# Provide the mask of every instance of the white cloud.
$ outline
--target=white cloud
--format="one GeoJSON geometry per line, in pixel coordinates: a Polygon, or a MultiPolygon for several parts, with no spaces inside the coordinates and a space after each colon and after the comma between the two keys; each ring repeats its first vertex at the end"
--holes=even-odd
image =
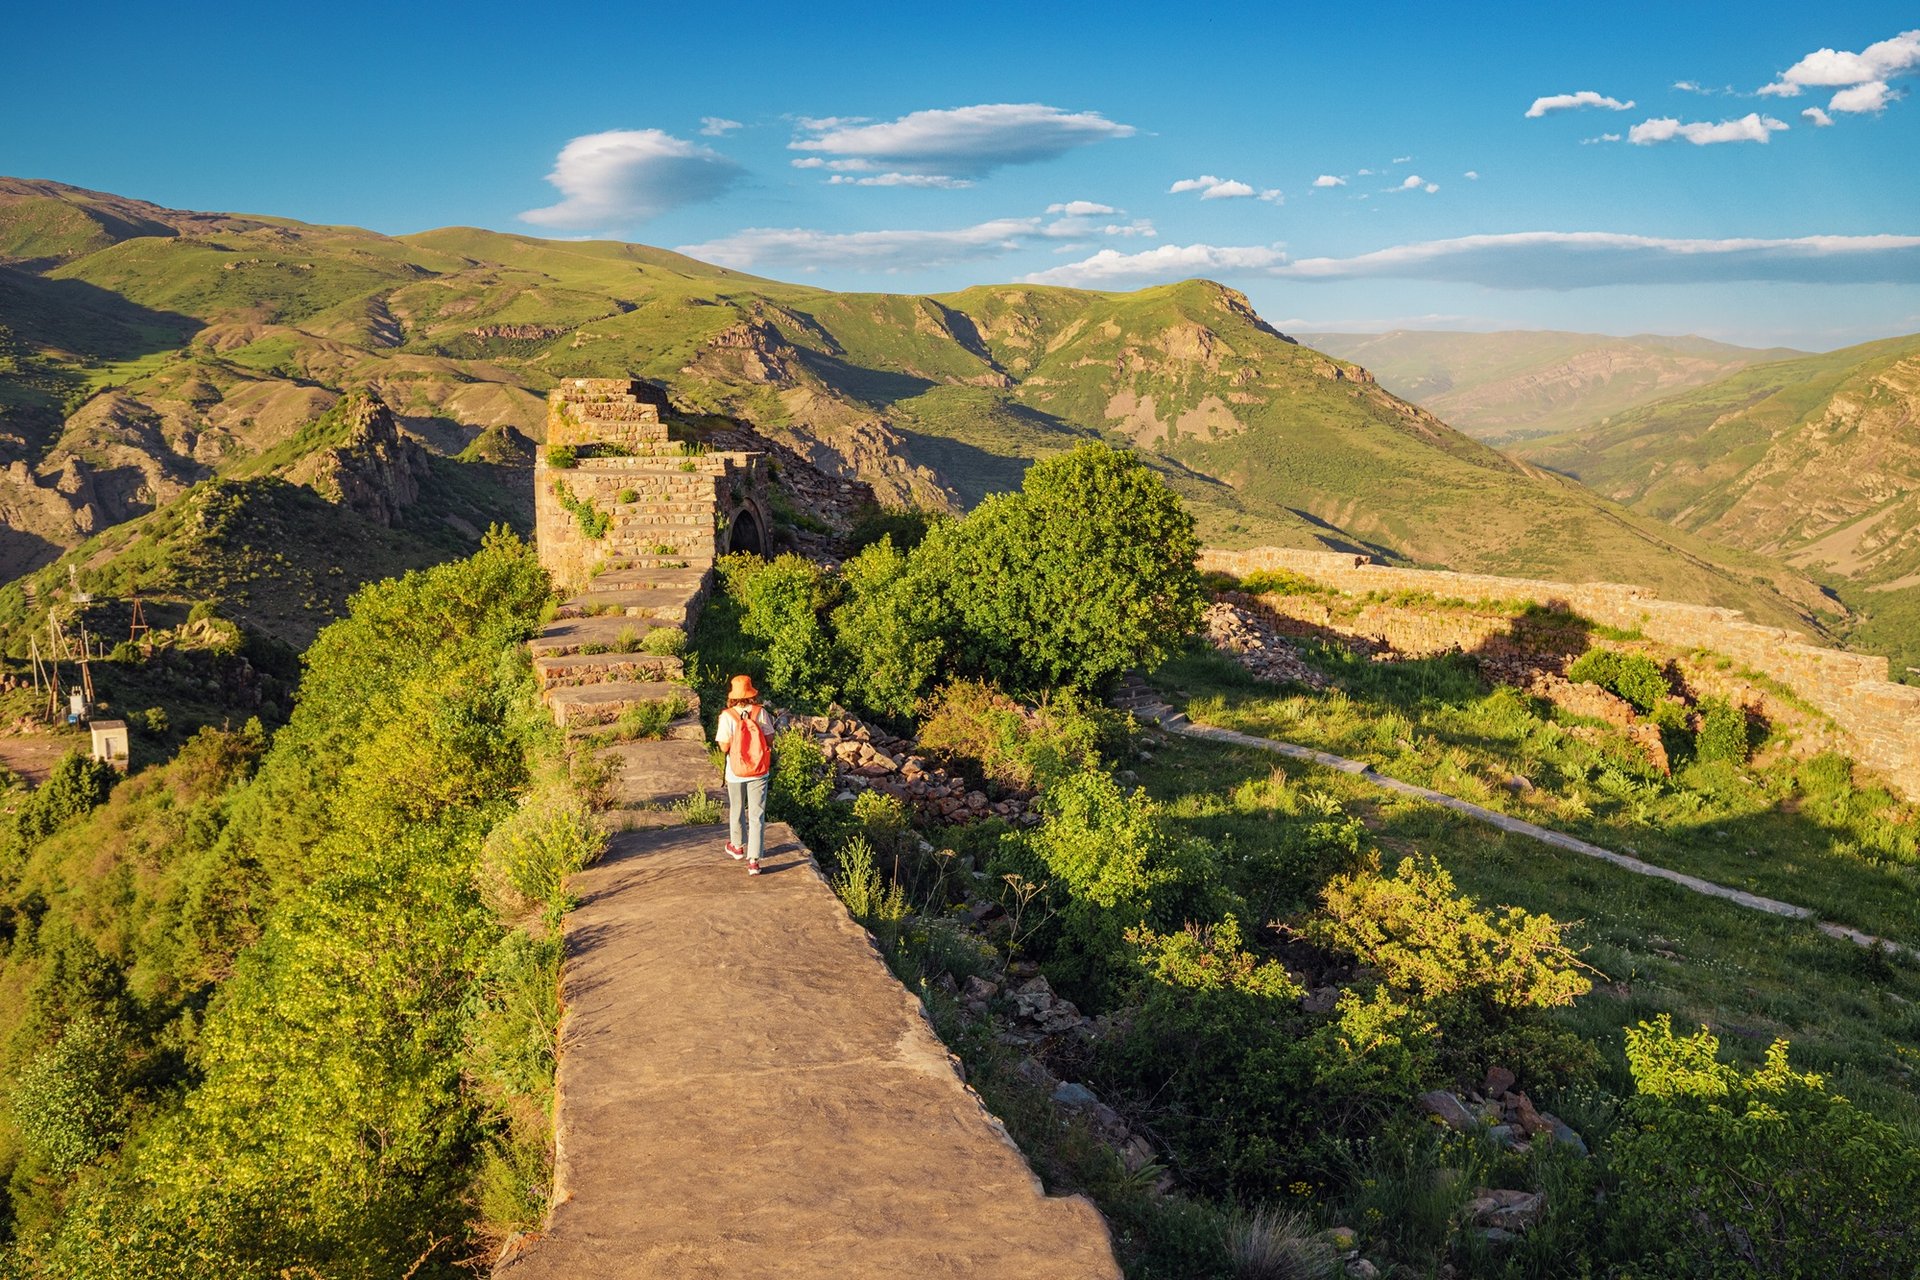
{"type": "Polygon", "coordinates": [[[890,122],[865,123],[835,118],[798,120],[806,135],[789,143],[791,150],[820,153],[891,170],[956,177],[978,177],[1004,166],[1051,160],[1075,148],[1108,139],[1130,137],[1137,131],[1132,126],[1114,122],[1095,112],[1071,112],[1039,103],[1013,104],[1006,103],[913,112],[890,122]]]}
{"type": "Polygon", "coordinates": [[[708,116],[701,119],[702,127],[700,131],[703,136],[723,136],[730,132],[743,128],[742,122],[721,117],[708,116]]]}
{"type": "Polygon", "coordinates": [[[1611,132],[1606,132],[1596,136],[1582,139],[1579,145],[1589,145],[1618,142],[1622,140],[1622,135],[1611,132]]]}
{"type": "Polygon", "coordinates": [[[1049,238],[1110,237],[1155,237],[1158,233],[1150,220],[1136,220],[1124,223],[1100,221],[1103,216],[1119,214],[1125,211],[1086,200],[1048,206],[1047,212],[1063,215],[1040,228],[1040,234],[1049,238]]]}
{"type": "Polygon", "coordinates": [[[737,164],[707,147],[653,129],[608,131],[574,138],[562,148],[547,179],[564,197],[558,204],[521,213],[520,219],[537,225],[572,230],[605,228],[648,219],[673,209],[719,197],[744,174],[737,164]]]}
{"type": "Polygon", "coordinates": [[[1409,156],[1395,157],[1391,163],[1395,165],[1409,163],[1415,158],[1410,155],[1409,156]]]}
{"type": "Polygon", "coordinates": [[[1116,208],[1105,204],[1082,200],[1050,204],[1046,209],[1047,213],[1074,216],[1112,215],[1121,212],[1116,208]]]}
{"type": "Polygon", "coordinates": [[[1591,107],[1620,111],[1631,109],[1636,104],[1631,100],[1623,101],[1589,90],[1558,94],[1536,98],[1525,114],[1525,118],[1540,118],[1553,111],[1591,107]]]}
{"type": "Polygon", "coordinates": [[[1284,192],[1280,189],[1264,189],[1259,192],[1257,197],[1260,201],[1277,204],[1284,204],[1285,200],[1284,192]]]}
{"type": "Polygon", "coordinates": [[[1401,189],[1405,190],[1412,189],[1416,189],[1421,186],[1422,180],[1418,175],[1410,175],[1401,184],[1401,189]]]}
{"type": "Polygon", "coordinates": [[[958,189],[973,186],[971,181],[941,175],[890,173],[856,177],[845,173],[836,173],[827,179],[828,185],[850,185],[868,187],[902,187],[936,189],[958,189]]]}
{"type": "MultiPolygon", "coordinates": [[[[1914,29],[1869,46],[1858,53],[1822,48],[1803,57],[1772,83],[1762,86],[1757,92],[1763,95],[1785,97],[1798,96],[1806,87],[1832,87],[1863,86],[1920,68],[1920,29],[1914,29]]],[[[1878,105],[1864,108],[1873,111],[1884,105],[1884,97],[1878,105]]],[[[1829,109],[1848,110],[1853,109],[1831,105],[1829,109]]]]}
{"type": "Polygon", "coordinates": [[[703,243],[680,246],[677,251],[702,260],[736,268],[768,266],[866,271],[892,271],[934,267],[997,256],[1019,247],[1040,233],[1041,220],[1037,218],[995,219],[968,227],[940,230],[885,230],[839,233],[800,228],[750,228],[703,243]]]}
{"type": "Polygon", "coordinates": [[[1284,263],[1287,256],[1276,246],[1221,246],[1194,244],[1190,245],[1165,245],[1130,254],[1108,248],[1080,261],[1033,273],[1023,278],[1028,283],[1096,287],[1191,277],[1197,274],[1228,271],[1264,271],[1284,263]]]}
{"type": "Polygon", "coordinates": [[[1640,145],[1650,145],[1679,138],[1696,145],[1706,145],[1743,141],[1767,144],[1772,133],[1788,129],[1788,124],[1773,117],[1750,113],[1744,117],[1719,123],[1695,122],[1684,123],[1672,117],[1650,119],[1632,127],[1628,134],[1629,142],[1640,145]]]}
{"type": "Polygon", "coordinates": [[[1804,110],[1800,113],[1802,117],[1808,120],[1817,127],[1831,127],[1834,122],[1827,112],[1817,107],[1811,107],[1804,110]]]}
{"type": "Polygon", "coordinates": [[[1669,239],[1599,232],[1527,232],[1467,237],[1394,246],[1354,257],[1290,259],[1275,246],[1166,245],[1130,255],[1106,248],[1088,258],[1027,277],[1032,282],[1097,286],[1179,278],[1209,272],[1251,274],[1306,282],[1374,278],[1466,283],[1501,289],[1570,289],[1628,284],[1678,284],[1773,281],[1825,284],[1874,283],[1920,283],[1920,236],[1814,236],[1791,239],[1669,239]]]}
{"type": "Polygon", "coordinates": [[[1828,111],[1858,114],[1882,111],[1894,95],[1885,81],[1872,81],[1844,89],[1834,94],[1828,105],[1828,111]]]}
{"type": "Polygon", "coordinates": [[[1375,176],[1374,171],[1368,168],[1361,168],[1356,171],[1358,176],[1375,176]]]}
{"type": "Polygon", "coordinates": [[[1438,184],[1428,181],[1417,175],[1409,175],[1392,191],[1406,191],[1423,190],[1429,194],[1436,193],[1439,189],[1438,184]]]}
{"type": "Polygon", "coordinates": [[[1241,181],[1204,174],[1197,178],[1180,180],[1173,183],[1168,190],[1169,194],[1199,192],[1202,200],[1251,197],[1256,194],[1255,188],[1241,181]]]}
{"type": "Polygon", "coordinates": [[[1475,181],[1479,180],[1480,176],[1478,172],[1474,170],[1469,170],[1464,173],[1463,177],[1468,180],[1475,181]]]}
{"type": "Polygon", "coordinates": [[[1674,81],[1671,87],[1676,90],[1693,93],[1705,94],[1711,92],[1697,82],[1689,80],[1674,81]]]}
{"type": "Polygon", "coordinates": [[[1346,178],[1328,174],[1323,174],[1316,177],[1311,184],[1313,188],[1332,188],[1346,186],[1348,182],[1346,178]]]}

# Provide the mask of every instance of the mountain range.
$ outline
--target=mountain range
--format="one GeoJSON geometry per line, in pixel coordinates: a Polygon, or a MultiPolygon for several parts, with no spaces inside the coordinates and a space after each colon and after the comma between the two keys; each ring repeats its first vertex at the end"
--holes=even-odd
{"type": "Polygon", "coordinates": [[[1588,426],[1655,400],[1713,382],[1753,365],[1805,355],[1790,348],[1753,349],[1697,337],[1615,336],[1551,331],[1461,332],[1397,330],[1385,333],[1319,333],[1298,335],[1302,341],[1331,354],[1366,364],[1389,390],[1424,407],[1474,438],[1499,446],[1588,426]]]}
{"type": "MultiPolygon", "coordinates": [[[[0,576],[16,577],[57,560],[101,573],[139,546],[147,522],[183,529],[179,505],[211,482],[243,504],[259,485],[309,483],[307,455],[342,448],[353,426],[328,412],[346,391],[366,391],[391,408],[403,436],[423,449],[421,510],[394,515],[381,537],[452,538],[527,506],[526,442],[541,435],[544,393],[562,377],[637,375],[668,386],[687,432],[744,423],[831,474],[869,482],[883,501],[960,509],[1015,483],[1029,460],[1092,438],[1136,447],[1188,500],[1211,543],[1346,547],[1392,561],[1551,578],[1637,582],[1671,597],[1741,607],[1762,620],[1818,630],[1832,606],[1807,579],[1760,554],[1722,546],[1602,497],[1556,472],[1498,452],[1381,386],[1366,368],[1299,343],[1266,324],[1237,291],[1201,280],[1119,294],[1026,285],[985,286],[941,296],[838,293],[757,278],[663,250],[615,242],[558,242],[460,227],[399,236],[269,217],[184,212],[46,182],[0,179],[0,515],[0,576]]],[[[313,549],[296,530],[281,536],[284,557],[313,549]]],[[[166,558],[148,544],[147,561],[164,578],[166,558]]]]}

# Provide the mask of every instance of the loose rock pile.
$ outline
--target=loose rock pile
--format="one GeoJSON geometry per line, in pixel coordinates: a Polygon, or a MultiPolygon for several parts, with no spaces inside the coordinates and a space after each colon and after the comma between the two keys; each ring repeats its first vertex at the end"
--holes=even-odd
{"type": "MultiPolygon", "coordinates": [[[[1519,1154],[1527,1151],[1533,1142],[1544,1139],[1566,1145],[1585,1158],[1589,1148],[1579,1134],[1555,1115],[1537,1110],[1526,1093],[1517,1089],[1514,1073],[1497,1065],[1489,1070],[1481,1091],[1468,1091],[1465,1096],[1440,1089],[1419,1095],[1420,1106],[1440,1122],[1461,1133],[1483,1130],[1500,1145],[1519,1154]]],[[[1498,1243],[1512,1240],[1538,1223],[1547,1205],[1546,1193],[1478,1187],[1467,1205],[1470,1222],[1488,1241],[1498,1243]]]]}
{"type": "Polygon", "coordinates": [[[1325,689],[1329,684],[1327,678],[1307,665],[1287,639],[1266,616],[1248,604],[1222,597],[1208,606],[1202,618],[1206,636],[1213,648],[1233,658],[1260,680],[1298,684],[1315,689],[1325,689]]]}
{"type": "Polygon", "coordinates": [[[916,744],[868,724],[835,707],[828,716],[780,716],[778,728],[794,727],[814,735],[846,788],[838,798],[850,802],[860,790],[870,790],[902,799],[926,818],[948,823],[967,823],[995,817],[1029,826],[1040,820],[1034,795],[1016,795],[995,801],[958,774],[918,753],[916,744]]]}

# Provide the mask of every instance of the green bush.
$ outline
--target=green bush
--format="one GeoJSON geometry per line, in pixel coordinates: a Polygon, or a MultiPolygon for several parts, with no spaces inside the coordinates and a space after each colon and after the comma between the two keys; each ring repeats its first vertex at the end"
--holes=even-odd
{"type": "Polygon", "coordinates": [[[781,703],[810,708],[822,708],[838,694],[840,685],[834,648],[821,615],[830,599],[830,585],[823,568],[791,552],[769,560],[743,553],[723,557],[718,566],[728,591],[740,606],[739,627],[746,636],[762,641],[768,696],[781,703]]]}
{"type": "Polygon", "coordinates": [[[1913,1207],[1920,1199],[1920,1147],[1893,1126],[1879,1121],[1827,1089],[1821,1077],[1792,1070],[1785,1041],[1775,1041],[1761,1067],[1749,1072],[1718,1060],[1718,1041],[1707,1029],[1679,1038],[1665,1015],[1626,1031],[1626,1057],[1638,1091],[1627,1103],[1625,1123],[1608,1151],[1618,1183],[1617,1222],[1627,1253],[1667,1274],[1706,1277],[1912,1276],[1920,1273],[1920,1232],[1915,1229],[1913,1207]]]}
{"type": "Polygon", "coordinates": [[[639,492],[632,488],[624,488],[617,495],[618,502],[623,505],[630,505],[639,501],[639,492]]]}
{"type": "Polygon", "coordinates": [[[1751,750],[1749,723],[1744,711],[1722,698],[1703,699],[1699,706],[1701,721],[1696,735],[1695,756],[1702,762],[1723,761],[1737,765],[1746,763],[1751,750]]]}
{"type": "Polygon", "coordinates": [[[924,705],[919,740],[923,748],[969,767],[990,783],[1009,790],[1029,791],[1083,770],[1099,767],[1102,751],[1111,748],[1120,736],[1117,716],[1069,689],[1029,710],[983,682],[960,680],[950,683],[924,705]]]}
{"type": "Polygon", "coordinates": [[[569,445],[555,445],[548,448],[547,457],[549,467],[556,469],[571,469],[577,466],[578,458],[576,449],[569,445]]]}
{"type": "Polygon", "coordinates": [[[661,656],[679,656],[685,651],[687,643],[686,633],[678,627],[658,627],[647,632],[639,641],[640,650],[649,654],[661,656]]]}
{"type": "Polygon", "coordinates": [[[845,563],[840,574],[845,602],[832,612],[832,623],[849,696],[864,709],[888,718],[903,719],[911,715],[934,680],[948,652],[950,621],[938,608],[942,595],[912,573],[909,557],[885,535],[845,563]]]}
{"type": "Polygon", "coordinates": [[[1659,664],[1643,654],[1596,648],[1589,650],[1567,668],[1567,679],[1597,684],[1627,701],[1643,714],[1650,714],[1665,701],[1671,700],[1671,692],[1665,675],[1659,664]]]}
{"type": "Polygon", "coordinates": [[[956,673],[987,678],[1013,694],[1036,694],[1065,685],[1093,689],[1135,666],[1152,666],[1174,653],[1197,624],[1204,601],[1194,563],[1198,550],[1194,520],[1177,497],[1136,454],[1102,445],[1085,445],[1031,465],[1018,493],[991,496],[962,521],[935,526],[913,554],[914,575],[940,596],[927,607],[953,615],[956,673]]]}
{"type": "Polygon", "coordinates": [[[119,1142],[128,1120],[131,1032],[118,1018],[89,1012],[70,1022],[54,1045],[38,1054],[12,1086],[12,1109],[25,1151],[39,1174],[63,1177],[98,1159],[119,1142]]]}

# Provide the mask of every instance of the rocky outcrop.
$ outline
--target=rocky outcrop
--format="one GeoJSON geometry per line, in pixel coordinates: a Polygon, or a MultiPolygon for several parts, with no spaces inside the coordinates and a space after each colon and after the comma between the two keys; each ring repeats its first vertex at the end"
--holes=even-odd
{"type": "Polygon", "coordinates": [[[418,443],[401,434],[390,409],[378,399],[360,396],[342,407],[352,427],[344,443],[317,455],[311,482],[316,491],[376,524],[392,528],[403,511],[419,500],[419,483],[430,472],[426,452],[418,443]]]}

